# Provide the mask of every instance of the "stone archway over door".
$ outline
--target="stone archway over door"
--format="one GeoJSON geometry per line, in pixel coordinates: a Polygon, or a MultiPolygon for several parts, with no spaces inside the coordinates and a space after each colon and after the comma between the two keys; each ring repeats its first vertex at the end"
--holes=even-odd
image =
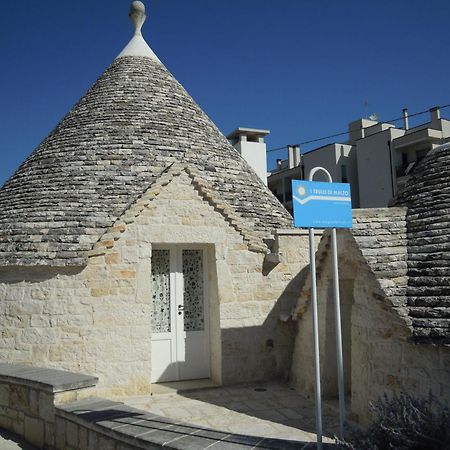
{"type": "Polygon", "coordinates": [[[205,378],[210,378],[209,317],[208,311],[206,250],[200,246],[188,245],[171,245],[169,246],[154,246],[152,253],[152,356],[152,382],[158,382],[205,378]]]}

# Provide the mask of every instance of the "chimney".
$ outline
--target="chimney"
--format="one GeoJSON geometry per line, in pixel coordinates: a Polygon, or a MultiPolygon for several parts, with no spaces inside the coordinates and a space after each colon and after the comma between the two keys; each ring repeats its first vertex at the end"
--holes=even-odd
{"type": "Polygon", "coordinates": [[[404,126],[404,130],[408,130],[409,128],[409,123],[408,110],[409,109],[405,108],[401,111],[403,111],[403,118],[404,126]]]}
{"type": "Polygon", "coordinates": [[[300,147],[299,145],[295,145],[293,146],[294,152],[294,166],[297,167],[300,165],[301,158],[300,153],[300,147]]]}
{"type": "Polygon", "coordinates": [[[436,106],[430,109],[430,111],[431,121],[434,122],[440,120],[441,117],[440,112],[440,107],[438,106],[436,106]]]}
{"type": "Polygon", "coordinates": [[[227,137],[231,144],[248,163],[267,186],[267,165],[266,144],[263,138],[269,134],[269,130],[265,130],[239,127],[232,132],[227,137]]]}
{"type": "Polygon", "coordinates": [[[299,145],[289,145],[288,148],[288,168],[290,169],[296,167],[301,164],[300,163],[300,150],[299,145]]]}
{"type": "Polygon", "coordinates": [[[290,169],[294,167],[294,150],[293,146],[289,145],[288,148],[288,168],[290,169]]]}

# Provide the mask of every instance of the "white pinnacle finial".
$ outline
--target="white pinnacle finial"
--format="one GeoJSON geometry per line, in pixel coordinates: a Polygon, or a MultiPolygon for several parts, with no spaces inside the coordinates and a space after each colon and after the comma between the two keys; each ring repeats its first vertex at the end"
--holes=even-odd
{"type": "Polygon", "coordinates": [[[135,35],[141,35],[141,29],[146,19],[145,9],[145,5],[140,1],[134,1],[131,3],[129,16],[134,24],[135,30],[135,35]]]}
{"type": "Polygon", "coordinates": [[[145,41],[142,35],[141,30],[146,18],[145,7],[141,1],[134,1],[131,3],[129,15],[134,25],[135,29],[132,39],[117,57],[118,58],[129,56],[141,56],[150,58],[159,62],[160,61],[145,41]]]}

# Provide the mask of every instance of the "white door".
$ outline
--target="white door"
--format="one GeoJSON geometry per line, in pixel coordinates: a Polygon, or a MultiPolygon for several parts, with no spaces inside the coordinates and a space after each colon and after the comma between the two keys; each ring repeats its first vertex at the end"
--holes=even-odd
{"type": "Polygon", "coordinates": [[[158,382],[206,378],[210,378],[209,333],[206,281],[206,251],[200,247],[173,246],[166,247],[155,247],[152,251],[152,277],[151,281],[152,297],[152,372],[151,376],[152,382],[158,382]]]}

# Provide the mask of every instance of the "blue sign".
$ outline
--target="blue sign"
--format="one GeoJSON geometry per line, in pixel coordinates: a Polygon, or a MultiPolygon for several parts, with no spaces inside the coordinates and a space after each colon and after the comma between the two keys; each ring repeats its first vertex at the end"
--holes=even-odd
{"type": "Polygon", "coordinates": [[[336,183],[292,180],[293,212],[294,214],[294,226],[308,228],[352,228],[352,213],[350,184],[346,183],[336,183]]]}

